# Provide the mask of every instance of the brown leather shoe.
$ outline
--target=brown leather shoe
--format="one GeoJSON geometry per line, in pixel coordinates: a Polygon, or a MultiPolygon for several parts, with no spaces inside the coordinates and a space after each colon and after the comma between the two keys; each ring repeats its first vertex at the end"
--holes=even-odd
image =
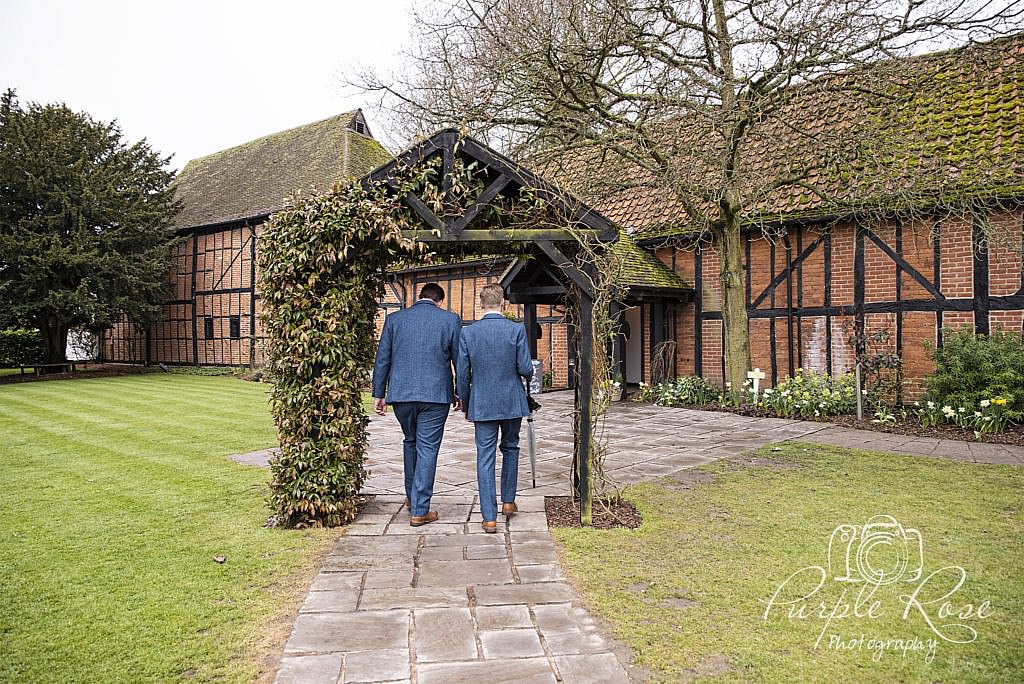
{"type": "Polygon", "coordinates": [[[483,530],[487,533],[492,534],[497,532],[497,521],[482,521],[481,524],[483,530]]]}
{"type": "Polygon", "coordinates": [[[404,503],[404,507],[407,509],[411,509],[410,500],[407,498],[404,503]]]}
{"type": "Polygon", "coordinates": [[[511,517],[514,513],[518,512],[517,505],[513,502],[509,503],[502,503],[502,514],[506,516],[506,519],[511,517]]]}
{"type": "Polygon", "coordinates": [[[426,515],[420,516],[410,516],[410,526],[417,527],[436,521],[440,515],[435,511],[429,511],[426,515]]]}

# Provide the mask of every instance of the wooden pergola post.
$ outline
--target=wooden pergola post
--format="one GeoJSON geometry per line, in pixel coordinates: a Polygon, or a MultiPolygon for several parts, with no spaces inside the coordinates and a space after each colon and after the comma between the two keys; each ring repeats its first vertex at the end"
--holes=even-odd
{"type": "Polygon", "coordinates": [[[535,303],[528,303],[523,306],[523,319],[527,334],[527,340],[530,354],[532,359],[537,359],[538,355],[538,339],[537,334],[538,330],[537,317],[537,309],[535,303]]]}
{"type": "Polygon", "coordinates": [[[576,485],[580,506],[581,525],[590,526],[592,522],[591,453],[592,433],[591,429],[593,381],[593,297],[587,290],[579,289],[580,342],[577,361],[578,381],[574,396],[576,419],[573,424],[576,429],[574,444],[574,461],[577,478],[576,485]]]}

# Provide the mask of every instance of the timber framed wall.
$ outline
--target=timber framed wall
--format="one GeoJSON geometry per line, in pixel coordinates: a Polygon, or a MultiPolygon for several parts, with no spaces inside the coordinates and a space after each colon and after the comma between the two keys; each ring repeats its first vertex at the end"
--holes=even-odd
{"type": "Polygon", "coordinates": [[[160,320],[141,333],[124,319],[104,335],[101,347],[103,360],[130,363],[163,363],[171,365],[258,365],[263,362],[263,332],[258,318],[260,309],[256,290],[256,243],[261,230],[258,223],[242,222],[192,231],[174,251],[169,276],[169,298],[162,303],[160,320]]]}
{"type": "MultiPolygon", "coordinates": [[[[941,345],[943,329],[966,325],[983,334],[997,329],[1024,331],[1024,212],[1018,208],[990,215],[990,233],[1001,238],[986,244],[981,227],[961,219],[922,219],[877,225],[849,222],[829,226],[792,226],[771,241],[754,232],[745,237],[746,287],[753,365],[764,369],[772,386],[804,367],[834,374],[852,369],[855,357],[847,341],[850,326],[860,321],[868,331],[883,328],[890,332],[891,350],[901,355],[909,397],[932,368],[926,344],[941,345]]],[[[168,281],[172,289],[159,322],[143,332],[122,321],[103,336],[102,353],[105,361],[191,365],[259,365],[263,359],[258,297],[254,291],[256,247],[260,224],[244,223],[193,232],[177,247],[168,281]]],[[[664,338],[675,341],[675,375],[699,375],[721,384],[725,365],[717,254],[712,245],[702,244],[689,249],[663,248],[656,251],[661,261],[694,284],[694,301],[686,304],[640,304],[635,314],[640,328],[642,377],[649,382],[653,347],[664,338]]],[[[380,326],[389,311],[410,305],[425,282],[438,282],[447,293],[445,306],[468,323],[478,318],[478,289],[499,279],[509,260],[493,259],[463,264],[410,269],[397,273],[381,301],[380,326]]],[[[570,384],[571,330],[562,307],[538,306],[538,354],[557,388],[570,384]]]]}
{"type": "MultiPolygon", "coordinates": [[[[830,227],[792,226],[772,240],[754,232],[745,238],[746,291],[753,365],[764,369],[772,386],[804,367],[833,374],[851,370],[856,359],[847,341],[853,325],[859,323],[868,331],[885,328],[890,334],[890,350],[900,355],[909,395],[921,390],[921,382],[932,370],[927,344],[941,345],[943,328],[969,326],[980,334],[999,329],[1024,333],[1024,213],[1018,208],[989,215],[989,241],[978,219],[938,218],[891,222],[875,226],[857,222],[838,223],[830,227]]],[[[676,372],[685,375],[699,375],[722,383],[725,364],[718,262],[714,247],[703,243],[692,249],[662,249],[657,252],[662,261],[695,283],[695,303],[672,311],[671,324],[677,344],[676,372]]]]}

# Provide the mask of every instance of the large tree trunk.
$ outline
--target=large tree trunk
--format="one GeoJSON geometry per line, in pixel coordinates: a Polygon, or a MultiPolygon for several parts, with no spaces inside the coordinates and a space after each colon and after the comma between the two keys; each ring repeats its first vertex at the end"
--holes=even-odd
{"type": "Polygon", "coordinates": [[[731,383],[731,390],[741,393],[751,362],[748,321],[744,282],[744,257],[743,244],[739,221],[735,214],[731,214],[727,219],[725,228],[718,237],[722,306],[726,361],[726,381],[731,383]]]}
{"type": "Polygon", "coordinates": [[[42,319],[39,325],[46,349],[44,363],[62,363],[66,361],[66,353],[68,333],[68,326],[52,319],[42,319]]]}

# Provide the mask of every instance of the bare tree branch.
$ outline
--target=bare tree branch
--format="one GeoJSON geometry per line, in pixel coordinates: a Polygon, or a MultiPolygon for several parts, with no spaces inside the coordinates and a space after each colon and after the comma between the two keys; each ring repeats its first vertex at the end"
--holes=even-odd
{"type": "Polygon", "coordinates": [[[915,148],[915,142],[894,131],[893,113],[912,117],[914,92],[949,66],[914,56],[994,39],[1024,28],[1024,0],[550,0],[449,0],[422,10],[406,73],[393,80],[372,72],[355,75],[350,82],[380,95],[388,113],[402,130],[423,132],[454,125],[511,155],[531,159],[555,180],[592,202],[633,188],[678,210],[677,221],[696,231],[712,231],[720,257],[729,377],[739,384],[749,364],[746,312],[741,283],[740,227],[798,196],[817,206],[913,206],[933,186],[991,173],[980,161],[970,173],[915,148]],[[846,109],[847,117],[836,115],[836,102],[846,109]]]}

